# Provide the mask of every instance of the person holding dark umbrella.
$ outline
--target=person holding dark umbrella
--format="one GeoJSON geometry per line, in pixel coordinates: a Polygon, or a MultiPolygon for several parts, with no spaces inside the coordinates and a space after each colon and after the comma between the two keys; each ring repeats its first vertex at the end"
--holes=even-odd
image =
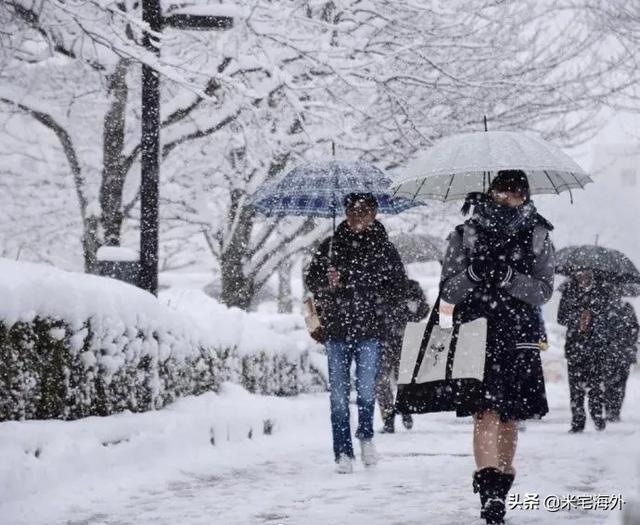
{"type": "Polygon", "coordinates": [[[604,414],[604,362],[609,332],[608,318],[612,303],[615,298],[615,287],[604,280],[600,272],[589,269],[583,269],[574,273],[566,285],[562,287],[562,294],[558,310],[558,323],[567,327],[567,331],[565,343],[572,417],[570,433],[578,433],[584,430],[586,422],[585,397],[588,397],[588,406],[590,415],[597,430],[604,430],[606,426],[604,414]]]}
{"type": "Polygon", "coordinates": [[[570,277],[560,288],[562,294],[558,311],[558,323],[567,327],[565,344],[572,416],[570,433],[583,432],[586,424],[585,399],[587,397],[589,413],[597,430],[605,430],[607,419],[614,421],[618,419],[623,396],[625,371],[629,368],[637,337],[637,321],[630,305],[625,306],[621,301],[622,289],[632,289],[640,280],[640,274],[631,260],[619,251],[599,246],[584,245],[568,247],[559,250],[556,272],[570,277]]]}
{"type": "Polygon", "coordinates": [[[373,440],[373,424],[376,378],[378,374],[383,340],[387,332],[392,309],[403,297],[407,279],[401,259],[394,245],[389,241],[385,228],[377,219],[378,200],[370,193],[350,193],[343,199],[347,219],[339,224],[334,235],[322,242],[312,260],[305,276],[306,286],[313,294],[320,308],[328,359],[331,417],[334,455],[337,473],[352,473],[354,457],[350,423],[349,403],[351,362],[355,360],[358,413],[358,427],[355,435],[360,440],[361,458],[365,466],[374,466],[378,459],[373,440]]]}

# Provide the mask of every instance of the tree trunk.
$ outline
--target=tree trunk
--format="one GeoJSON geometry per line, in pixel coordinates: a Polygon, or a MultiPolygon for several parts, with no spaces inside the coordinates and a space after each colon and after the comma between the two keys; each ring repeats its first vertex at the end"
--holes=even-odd
{"type": "Polygon", "coordinates": [[[86,273],[98,274],[97,251],[101,244],[98,235],[98,231],[99,219],[94,216],[88,216],[85,221],[82,241],[84,258],[84,268],[86,273]]]}
{"type": "Polygon", "coordinates": [[[126,175],[123,163],[123,151],[125,135],[126,112],[128,93],[126,78],[128,67],[128,62],[121,58],[114,72],[109,79],[109,90],[112,94],[113,98],[111,105],[104,118],[103,143],[103,172],[101,181],[100,192],[101,219],[103,228],[105,246],[120,246],[121,229],[124,216],[122,209],[123,189],[126,175]]]}
{"type": "Polygon", "coordinates": [[[234,306],[246,310],[250,307],[255,293],[255,284],[253,278],[248,277],[245,273],[244,263],[247,257],[250,248],[249,243],[253,226],[254,212],[250,207],[243,204],[244,191],[236,189],[231,192],[231,204],[227,220],[230,226],[230,238],[221,258],[222,302],[230,307],[234,306]]]}
{"type": "Polygon", "coordinates": [[[280,265],[278,272],[278,313],[291,313],[293,310],[293,306],[291,284],[292,268],[292,264],[289,258],[280,265]]]}
{"type": "Polygon", "coordinates": [[[230,307],[237,307],[244,310],[249,310],[255,293],[254,284],[252,280],[242,274],[242,264],[236,264],[223,261],[221,266],[222,272],[222,290],[221,299],[224,304],[230,307]]]}

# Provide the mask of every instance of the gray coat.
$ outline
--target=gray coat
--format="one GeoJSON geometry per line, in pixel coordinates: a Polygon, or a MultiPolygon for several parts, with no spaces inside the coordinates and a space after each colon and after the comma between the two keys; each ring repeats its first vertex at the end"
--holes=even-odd
{"type": "MultiPolygon", "coordinates": [[[[550,239],[548,229],[540,225],[536,225],[533,234],[533,249],[535,257],[532,275],[526,275],[515,271],[510,283],[503,289],[512,296],[534,306],[538,306],[547,302],[553,293],[554,271],[555,266],[554,257],[554,249],[550,239]]],[[[456,230],[448,237],[448,246],[443,263],[441,280],[442,288],[442,299],[448,303],[457,304],[464,300],[467,295],[479,285],[468,278],[467,269],[470,263],[467,254],[473,250],[476,239],[474,228],[465,223],[462,236],[456,230]]]]}
{"type": "Polygon", "coordinates": [[[478,414],[490,409],[498,414],[503,422],[543,417],[548,411],[540,351],[545,335],[540,306],[552,296],[554,275],[554,249],[548,234],[550,225],[542,218],[528,229],[523,229],[500,247],[498,238],[493,239],[486,237],[486,231],[476,235],[476,225],[470,221],[459,227],[451,234],[443,265],[441,284],[441,299],[456,305],[456,316],[460,322],[468,322],[478,317],[485,317],[487,321],[486,349],[482,393],[470,397],[456,410],[459,416],[478,414]],[[504,256],[511,267],[511,277],[502,284],[476,283],[467,277],[471,254],[487,249],[486,243],[495,243],[489,247],[504,256]]]}

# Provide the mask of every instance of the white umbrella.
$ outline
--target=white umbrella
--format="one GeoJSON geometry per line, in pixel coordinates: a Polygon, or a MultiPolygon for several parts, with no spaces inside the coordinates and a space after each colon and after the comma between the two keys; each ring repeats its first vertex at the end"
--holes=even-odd
{"type": "Polygon", "coordinates": [[[441,140],[410,163],[405,173],[395,179],[391,185],[395,195],[401,197],[434,199],[444,201],[464,199],[469,192],[486,192],[492,179],[501,170],[522,170],[526,173],[532,194],[556,194],[576,188],[582,188],[593,180],[574,161],[559,149],[543,140],[521,132],[499,131],[490,131],[454,135],[441,140]]]}

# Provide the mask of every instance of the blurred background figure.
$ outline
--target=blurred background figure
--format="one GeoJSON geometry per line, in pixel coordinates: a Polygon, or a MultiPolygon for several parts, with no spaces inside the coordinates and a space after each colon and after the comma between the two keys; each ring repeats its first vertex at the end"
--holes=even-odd
{"type": "MultiPolygon", "coordinates": [[[[430,309],[423,290],[418,282],[414,280],[408,280],[405,295],[397,305],[390,319],[390,324],[387,337],[384,342],[379,372],[376,387],[376,394],[383,423],[382,433],[395,433],[395,389],[398,373],[404,330],[407,322],[418,322],[427,317],[430,309]]],[[[405,428],[411,429],[413,425],[412,415],[408,414],[402,414],[402,421],[405,428]]]]}
{"type": "Polygon", "coordinates": [[[606,421],[611,422],[620,422],[620,414],[626,390],[626,385],[632,364],[637,362],[637,345],[639,326],[637,317],[632,305],[618,297],[617,301],[613,303],[609,316],[610,329],[609,334],[613,337],[609,340],[604,359],[604,382],[606,421]]]}
{"type": "Polygon", "coordinates": [[[574,433],[583,432],[586,422],[585,397],[588,397],[588,406],[590,415],[597,430],[604,430],[606,426],[604,411],[604,364],[608,342],[615,338],[609,318],[610,313],[619,299],[614,285],[604,280],[600,272],[590,269],[576,270],[561,288],[562,293],[558,313],[558,323],[567,327],[565,354],[567,360],[569,387],[572,417],[570,432],[574,433]]]}

